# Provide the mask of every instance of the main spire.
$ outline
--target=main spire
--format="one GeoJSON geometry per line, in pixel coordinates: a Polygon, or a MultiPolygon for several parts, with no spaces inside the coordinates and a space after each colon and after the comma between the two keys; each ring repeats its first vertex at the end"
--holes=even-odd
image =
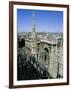
{"type": "Polygon", "coordinates": [[[32,30],[35,31],[35,11],[33,9],[32,20],[32,26],[33,24],[32,30]]]}

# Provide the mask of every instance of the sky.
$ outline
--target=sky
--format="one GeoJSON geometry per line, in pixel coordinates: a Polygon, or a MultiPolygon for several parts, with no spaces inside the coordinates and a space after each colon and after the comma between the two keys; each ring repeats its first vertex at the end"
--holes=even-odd
{"type": "MultiPolygon", "coordinates": [[[[36,32],[63,32],[63,11],[57,11],[43,10],[34,10],[35,14],[35,24],[36,32]]],[[[33,19],[33,11],[31,8],[30,10],[26,9],[17,9],[17,28],[18,32],[31,32],[32,31],[33,19]]]]}

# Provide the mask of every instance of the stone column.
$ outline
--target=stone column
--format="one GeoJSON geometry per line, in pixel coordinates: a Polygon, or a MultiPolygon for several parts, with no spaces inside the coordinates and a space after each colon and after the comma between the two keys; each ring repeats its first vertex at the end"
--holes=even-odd
{"type": "Polygon", "coordinates": [[[54,48],[52,44],[52,47],[50,55],[49,66],[48,70],[50,74],[52,77],[52,78],[56,78],[57,76],[58,63],[57,62],[57,54],[54,53],[54,48]]]}
{"type": "Polygon", "coordinates": [[[60,50],[59,54],[60,58],[59,56],[59,73],[62,77],[63,75],[63,51],[61,47],[60,49],[59,52],[60,50]]]}

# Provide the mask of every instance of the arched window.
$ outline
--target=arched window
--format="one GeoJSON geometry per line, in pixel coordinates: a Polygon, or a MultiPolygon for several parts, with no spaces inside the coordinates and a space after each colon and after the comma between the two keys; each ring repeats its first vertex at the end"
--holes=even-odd
{"type": "Polygon", "coordinates": [[[47,62],[48,64],[49,60],[49,51],[47,47],[44,48],[45,52],[45,53],[44,57],[46,63],[47,62]]]}
{"type": "Polygon", "coordinates": [[[44,50],[48,53],[49,53],[48,47],[47,49],[45,46],[44,50]]]}

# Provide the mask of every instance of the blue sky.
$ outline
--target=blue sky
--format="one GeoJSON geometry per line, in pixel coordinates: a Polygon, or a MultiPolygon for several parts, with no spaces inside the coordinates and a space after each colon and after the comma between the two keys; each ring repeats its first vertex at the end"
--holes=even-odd
{"type": "MultiPolygon", "coordinates": [[[[41,10],[34,10],[35,12],[35,22],[36,32],[63,32],[63,11],[55,11],[41,10]]],[[[17,26],[18,32],[31,32],[32,30],[32,21],[33,23],[32,16],[33,10],[21,9],[17,9],[17,26]]]]}

